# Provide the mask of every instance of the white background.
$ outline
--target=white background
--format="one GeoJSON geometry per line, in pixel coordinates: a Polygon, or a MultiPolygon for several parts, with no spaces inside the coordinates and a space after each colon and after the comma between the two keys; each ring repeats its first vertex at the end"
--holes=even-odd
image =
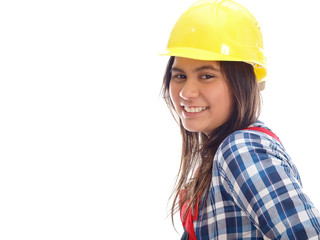
{"type": "MultiPolygon", "coordinates": [[[[173,186],[179,162],[180,148],[179,130],[159,94],[164,70],[168,58],[156,55],[165,48],[170,31],[180,14],[194,1],[188,0],[167,0],[163,1],[137,0],[107,1],[87,0],[23,1],[9,0],[0,2],[0,239],[180,239],[181,227],[177,220],[178,235],[171,226],[167,201],[173,186]]],[[[252,11],[259,21],[263,32],[269,71],[266,90],[262,93],[264,104],[261,118],[281,139],[299,170],[305,191],[320,209],[320,193],[319,116],[319,61],[320,49],[318,0],[295,1],[291,0],[240,0],[242,4],[252,11]]]]}

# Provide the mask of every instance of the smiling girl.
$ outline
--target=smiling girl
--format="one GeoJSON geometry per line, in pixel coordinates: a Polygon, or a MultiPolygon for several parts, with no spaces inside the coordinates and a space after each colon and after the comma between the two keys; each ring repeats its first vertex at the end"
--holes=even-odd
{"type": "Polygon", "coordinates": [[[235,2],[228,0],[199,0],[182,15],[172,30],[165,55],[171,56],[168,63],[163,82],[163,97],[179,122],[182,135],[182,152],[178,180],[173,194],[172,217],[178,210],[185,230],[182,239],[320,239],[320,215],[308,197],[303,193],[300,178],[297,170],[278,137],[258,119],[260,111],[260,92],[264,87],[264,79],[266,75],[266,65],[263,50],[262,36],[257,22],[250,12],[235,2]]]}

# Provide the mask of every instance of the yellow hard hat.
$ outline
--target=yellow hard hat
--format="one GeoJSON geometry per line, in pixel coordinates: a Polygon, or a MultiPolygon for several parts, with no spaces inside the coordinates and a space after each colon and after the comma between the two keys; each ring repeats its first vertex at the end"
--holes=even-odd
{"type": "Polygon", "coordinates": [[[266,75],[266,59],[263,53],[263,43],[262,34],[258,23],[254,16],[244,7],[230,0],[198,0],[185,12],[181,16],[176,23],[172,31],[167,45],[167,49],[162,55],[175,56],[201,60],[218,61],[241,61],[249,63],[253,65],[258,82],[261,82],[266,75]]]}

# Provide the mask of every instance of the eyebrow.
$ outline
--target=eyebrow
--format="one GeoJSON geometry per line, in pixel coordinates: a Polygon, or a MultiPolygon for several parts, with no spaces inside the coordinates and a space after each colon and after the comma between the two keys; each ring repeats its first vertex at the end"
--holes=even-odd
{"type": "MultiPolygon", "coordinates": [[[[220,72],[220,69],[217,68],[211,65],[206,65],[199,67],[192,71],[195,72],[196,72],[204,70],[211,70],[215,71],[220,72]]],[[[170,70],[173,71],[184,73],[184,70],[181,69],[176,67],[174,67],[170,70]]]]}

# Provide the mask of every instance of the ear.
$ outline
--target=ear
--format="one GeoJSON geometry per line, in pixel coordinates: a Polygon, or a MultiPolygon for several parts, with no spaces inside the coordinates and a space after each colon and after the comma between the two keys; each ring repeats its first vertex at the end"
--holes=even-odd
{"type": "Polygon", "coordinates": [[[261,91],[265,89],[265,86],[266,82],[264,81],[260,82],[259,81],[258,86],[259,90],[261,91]]]}

